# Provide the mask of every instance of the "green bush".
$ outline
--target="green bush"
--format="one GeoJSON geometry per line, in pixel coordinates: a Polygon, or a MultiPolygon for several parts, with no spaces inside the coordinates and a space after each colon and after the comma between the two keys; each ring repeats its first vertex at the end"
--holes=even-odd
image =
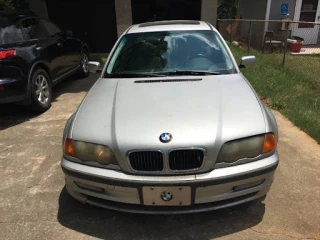
{"type": "Polygon", "coordinates": [[[238,10],[238,0],[219,0],[218,3],[218,18],[221,19],[233,19],[236,17],[238,10]]]}

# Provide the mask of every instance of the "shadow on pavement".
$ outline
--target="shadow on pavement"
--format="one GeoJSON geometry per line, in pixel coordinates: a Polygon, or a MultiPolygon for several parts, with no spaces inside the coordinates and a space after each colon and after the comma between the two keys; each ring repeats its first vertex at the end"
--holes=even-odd
{"type": "Polygon", "coordinates": [[[30,112],[23,106],[11,104],[3,104],[5,105],[0,105],[0,131],[27,121],[40,115],[40,114],[30,112]]]}
{"type": "MultiPolygon", "coordinates": [[[[40,114],[31,112],[26,106],[11,104],[0,104],[0,130],[3,130],[30,120],[42,114],[40,114]]],[[[55,102],[59,96],[66,93],[70,93],[87,92],[91,87],[95,83],[99,76],[98,74],[91,74],[89,77],[82,79],[77,78],[79,77],[73,76],[61,82],[53,88],[53,98],[52,102],[55,102]]]]}
{"type": "Polygon", "coordinates": [[[89,90],[97,80],[98,79],[100,74],[94,73],[96,74],[91,74],[86,78],[80,78],[80,79],[76,76],[72,76],[69,78],[61,82],[53,88],[53,98],[54,98],[53,102],[61,95],[67,93],[74,93],[85,92],[89,91],[89,90]]]}
{"type": "Polygon", "coordinates": [[[261,222],[265,211],[265,205],[262,203],[254,203],[248,207],[246,205],[204,213],[180,215],[169,215],[165,216],[159,215],[142,215],[118,212],[82,204],[73,199],[64,188],[60,194],[58,218],[59,223],[68,228],[87,235],[103,239],[211,239],[227,235],[241,231],[254,226],[261,222]]]}

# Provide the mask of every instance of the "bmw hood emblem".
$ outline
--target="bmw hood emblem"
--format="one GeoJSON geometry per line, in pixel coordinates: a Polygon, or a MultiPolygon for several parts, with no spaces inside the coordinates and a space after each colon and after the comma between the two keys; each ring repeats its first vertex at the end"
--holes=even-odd
{"type": "Polygon", "coordinates": [[[161,199],[164,201],[171,201],[173,197],[173,195],[169,192],[165,191],[161,193],[161,199]]]}
{"type": "Polygon", "coordinates": [[[164,143],[167,143],[171,141],[172,139],[172,135],[169,133],[162,133],[160,136],[160,141],[164,143]]]}

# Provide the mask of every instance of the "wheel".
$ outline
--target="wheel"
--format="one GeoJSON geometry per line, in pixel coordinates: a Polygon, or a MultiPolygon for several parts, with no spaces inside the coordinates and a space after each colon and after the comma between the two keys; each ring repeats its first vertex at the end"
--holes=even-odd
{"type": "Polygon", "coordinates": [[[36,111],[41,113],[46,111],[51,107],[52,95],[51,84],[50,79],[46,71],[40,68],[35,70],[32,76],[31,83],[31,101],[32,101],[30,106],[32,110],[36,111]]]}
{"type": "Polygon", "coordinates": [[[83,51],[82,55],[81,56],[81,60],[79,72],[80,77],[85,77],[89,76],[89,67],[88,69],[89,56],[87,51],[83,51]]]}

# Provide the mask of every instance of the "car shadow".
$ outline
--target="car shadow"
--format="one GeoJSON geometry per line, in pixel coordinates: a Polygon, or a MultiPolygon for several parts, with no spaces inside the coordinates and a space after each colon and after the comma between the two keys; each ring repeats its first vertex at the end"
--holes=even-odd
{"type": "Polygon", "coordinates": [[[227,235],[241,231],[254,226],[261,222],[265,211],[265,205],[261,202],[250,205],[242,205],[225,209],[209,212],[193,214],[175,215],[144,215],[118,212],[82,204],[72,198],[67,192],[64,187],[60,194],[59,203],[58,220],[61,225],[78,232],[94,237],[102,239],[211,239],[227,235]]]}
{"type": "MultiPolygon", "coordinates": [[[[35,113],[29,110],[26,106],[13,104],[0,104],[0,130],[4,130],[6,129],[22,123],[30,120],[42,114],[35,113]]],[[[91,87],[95,83],[99,76],[99,74],[91,74],[89,77],[80,79],[76,76],[72,76],[68,78],[56,85],[53,89],[53,97],[52,102],[55,102],[62,94],[69,93],[87,92],[91,87]]]]}
{"type": "Polygon", "coordinates": [[[53,89],[53,102],[56,101],[59,96],[66,93],[72,93],[87,92],[93,85],[96,82],[100,75],[99,73],[91,73],[88,77],[84,78],[80,78],[77,76],[72,76],[68,78],[56,85],[53,89]]]}

